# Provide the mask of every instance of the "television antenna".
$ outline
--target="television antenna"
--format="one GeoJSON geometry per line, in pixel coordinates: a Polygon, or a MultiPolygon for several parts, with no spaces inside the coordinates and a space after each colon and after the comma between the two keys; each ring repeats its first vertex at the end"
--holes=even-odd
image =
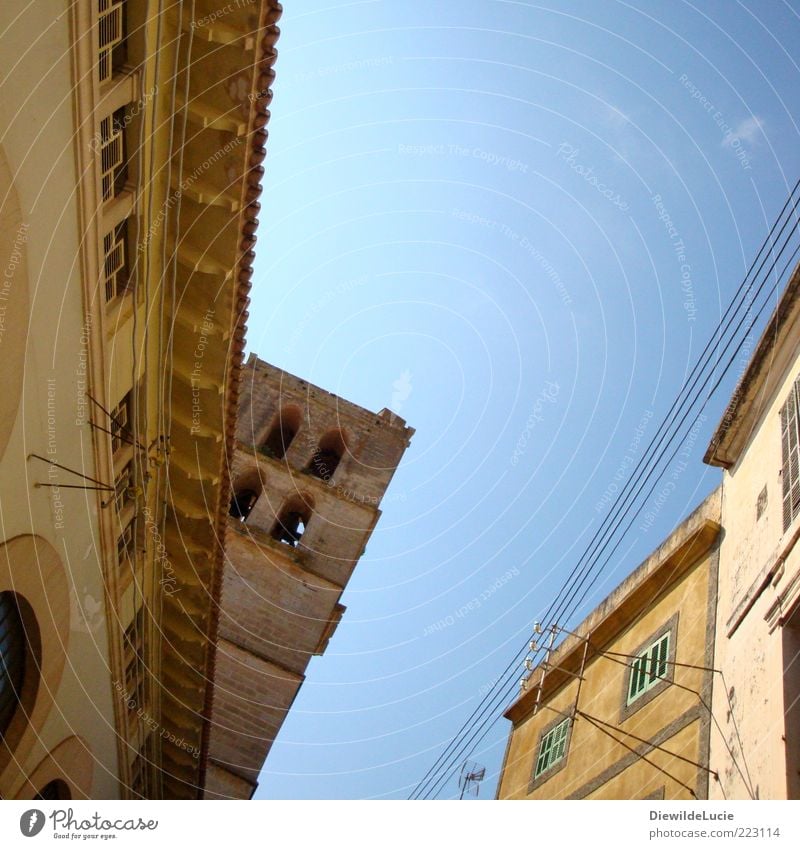
{"type": "Polygon", "coordinates": [[[465,796],[472,796],[477,797],[479,792],[479,786],[485,777],[485,767],[475,762],[465,761],[461,769],[459,780],[460,795],[458,799],[463,800],[465,796]]]}

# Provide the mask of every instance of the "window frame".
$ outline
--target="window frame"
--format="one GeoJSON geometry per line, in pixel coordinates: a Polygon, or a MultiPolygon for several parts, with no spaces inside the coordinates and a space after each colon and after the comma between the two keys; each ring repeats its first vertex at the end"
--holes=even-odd
{"type": "Polygon", "coordinates": [[[671,642],[671,631],[667,631],[650,645],[633,660],[629,674],[628,705],[632,704],[665,679],[669,665],[669,654],[671,642]],[[637,686],[634,693],[634,682],[637,686]]]}
{"type": "Polygon", "coordinates": [[[625,666],[625,673],[622,677],[622,685],[620,721],[624,721],[652,701],[674,682],[675,660],[678,641],[678,631],[679,613],[677,612],[656,631],[652,634],[633,651],[629,653],[629,661],[625,666]],[[666,666],[665,674],[650,683],[631,700],[630,695],[635,664],[651,652],[650,651],[666,637],[668,638],[667,655],[663,662],[666,666]]]}
{"type": "Polygon", "coordinates": [[[781,406],[779,414],[781,450],[781,489],[782,525],[784,534],[800,514],[800,374],[794,381],[785,400],[781,406]]]}
{"type": "Polygon", "coordinates": [[[556,718],[541,729],[535,750],[528,790],[528,795],[551,778],[567,765],[571,742],[573,723],[571,715],[575,705],[565,707],[556,718]],[[543,753],[542,750],[547,740],[554,737],[558,729],[564,725],[564,735],[556,745],[563,745],[563,752],[558,759],[549,761],[547,765],[537,772],[537,768],[543,753]]]}

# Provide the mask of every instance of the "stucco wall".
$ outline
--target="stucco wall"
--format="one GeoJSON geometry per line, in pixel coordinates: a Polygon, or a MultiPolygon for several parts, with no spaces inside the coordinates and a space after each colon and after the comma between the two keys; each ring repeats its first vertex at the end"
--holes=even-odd
{"type": "MultiPolygon", "coordinates": [[[[672,774],[671,778],[635,755],[580,715],[573,726],[565,766],[529,790],[541,732],[558,715],[550,708],[569,713],[578,693],[578,680],[572,680],[557,692],[543,695],[543,708],[514,723],[499,793],[500,798],[642,798],[664,786],[666,798],[684,799],[693,797],[681,782],[703,796],[708,772],[702,768],[655,750],[645,756],[672,774]]],[[[587,664],[577,709],[614,727],[605,730],[636,750],[642,744],[620,732],[627,731],[697,763],[706,761],[708,713],[702,702],[709,699],[710,674],[700,669],[674,666],[674,683],[669,685],[633,712],[625,705],[630,668],[626,659],[597,656],[587,664]]],[[[715,550],[706,553],[674,582],[669,568],[660,574],[660,586],[643,601],[644,609],[627,623],[621,622],[617,635],[601,648],[606,651],[632,655],[673,619],[676,663],[706,667],[709,623],[714,611],[715,550]]],[[[538,679],[535,672],[528,689],[535,687],[538,679]]]]}
{"type": "MultiPolygon", "coordinates": [[[[711,766],[719,770],[728,798],[751,798],[780,799],[797,795],[796,776],[798,753],[789,752],[795,766],[787,765],[784,677],[784,637],[778,620],[784,603],[780,598],[800,573],[800,554],[792,540],[798,529],[798,519],[784,533],[782,514],[782,464],[780,411],[800,370],[800,357],[794,357],[770,397],[759,399],[760,414],[753,416],[750,435],[736,464],[724,474],[722,518],[725,531],[720,553],[720,583],[715,665],[724,672],[725,686],[715,690],[713,710],[724,732],[712,735],[711,766]],[[766,486],[767,504],[762,516],[757,519],[756,506],[758,496],[766,486]],[[792,775],[794,790],[787,781],[787,771],[792,775]]],[[[714,798],[722,798],[722,788],[712,788],[714,798]]]]}

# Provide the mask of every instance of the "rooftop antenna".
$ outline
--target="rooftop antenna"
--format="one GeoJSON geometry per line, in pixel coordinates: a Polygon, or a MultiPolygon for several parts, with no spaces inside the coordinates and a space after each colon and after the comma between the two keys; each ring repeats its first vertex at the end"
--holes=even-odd
{"type": "Polygon", "coordinates": [[[460,794],[459,799],[463,800],[465,795],[477,797],[480,783],[485,779],[485,767],[475,762],[465,761],[462,766],[459,781],[460,794]]]}

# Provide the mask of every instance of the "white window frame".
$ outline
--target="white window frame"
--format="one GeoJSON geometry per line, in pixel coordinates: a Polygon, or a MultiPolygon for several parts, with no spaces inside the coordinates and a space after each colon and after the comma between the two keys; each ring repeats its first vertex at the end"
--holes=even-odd
{"type": "Polygon", "coordinates": [[[627,704],[631,705],[646,693],[661,682],[667,679],[669,673],[672,633],[671,628],[653,642],[632,661],[629,675],[627,693],[627,704]]]}
{"type": "Polygon", "coordinates": [[[566,756],[571,719],[567,717],[557,724],[542,736],[538,748],[533,776],[533,780],[538,779],[563,760],[566,756]]]}

